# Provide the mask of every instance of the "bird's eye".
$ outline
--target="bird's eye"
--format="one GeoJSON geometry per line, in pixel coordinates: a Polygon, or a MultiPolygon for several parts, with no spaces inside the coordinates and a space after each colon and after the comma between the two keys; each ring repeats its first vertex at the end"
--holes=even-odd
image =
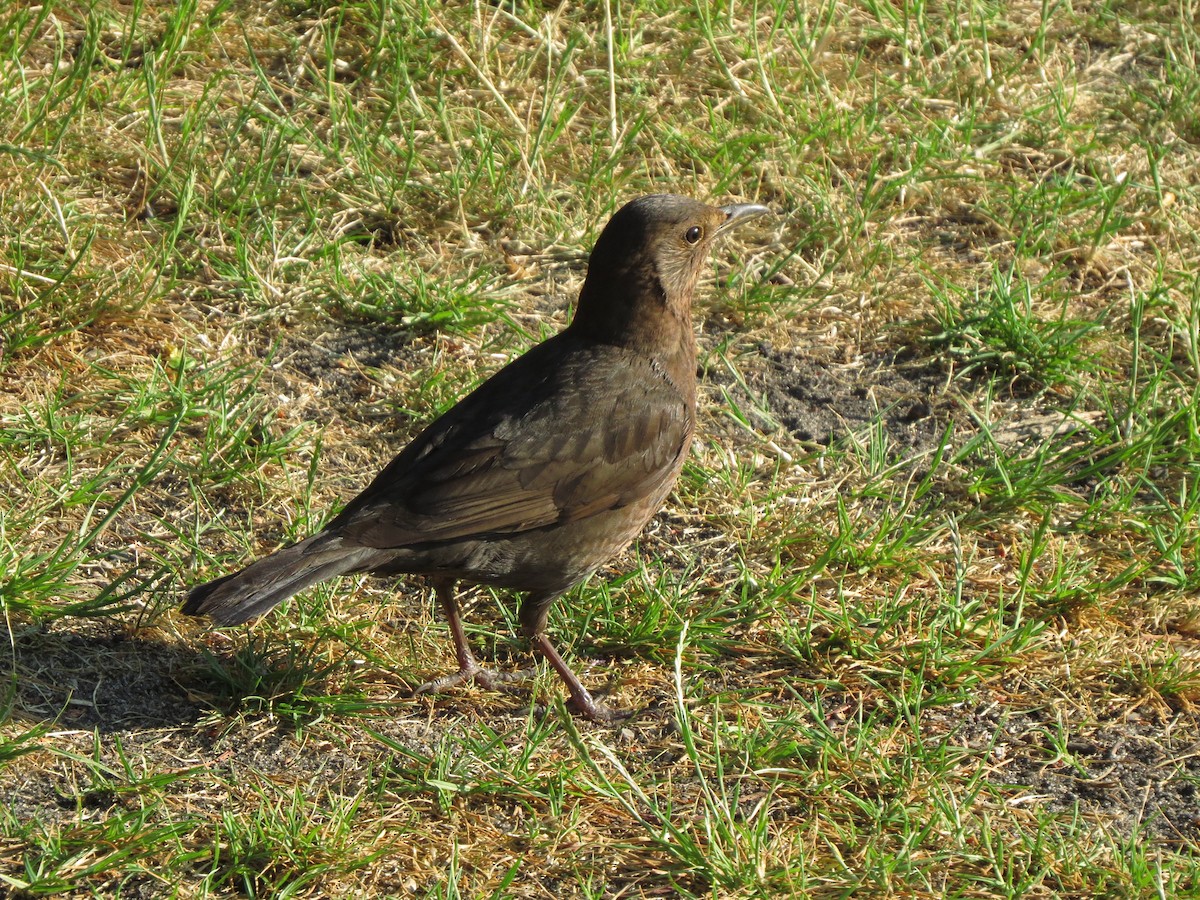
{"type": "Polygon", "coordinates": [[[684,236],[685,240],[688,244],[696,244],[701,239],[703,232],[702,228],[699,226],[691,226],[686,232],[684,236]]]}

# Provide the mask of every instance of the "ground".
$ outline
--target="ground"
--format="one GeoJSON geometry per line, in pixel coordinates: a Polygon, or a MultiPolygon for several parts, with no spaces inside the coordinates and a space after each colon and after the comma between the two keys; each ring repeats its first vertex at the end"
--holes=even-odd
{"type": "MultiPolygon", "coordinates": [[[[0,709],[0,884],[15,896],[972,897],[1194,896],[1197,892],[1200,496],[1200,256],[1200,66],[1187,3],[869,3],[498,5],[200,3],[0,4],[0,609],[4,615],[0,709]],[[549,630],[588,686],[629,716],[600,727],[571,716],[552,672],[500,693],[467,686],[415,697],[412,688],[454,666],[445,628],[421,579],[346,578],[308,590],[249,628],[215,629],[178,613],[185,590],[314,531],[428,422],[502,364],[567,324],[597,231],[622,201],[660,189],[773,209],[717,248],[694,310],[701,378],[698,432],[679,486],[636,543],[554,607],[549,630]]],[[[467,600],[468,632],[480,658],[502,671],[529,666],[508,594],[481,589],[467,600]]]]}

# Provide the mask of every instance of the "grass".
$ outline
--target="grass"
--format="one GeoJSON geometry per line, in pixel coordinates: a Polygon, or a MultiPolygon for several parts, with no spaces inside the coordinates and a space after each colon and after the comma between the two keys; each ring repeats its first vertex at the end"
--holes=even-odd
{"type": "MultiPolygon", "coordinates": [[[[1200,585],[1200,269],[1197,264],[1200,65],[1192,2],[797,2],[444,7],[415,1],[29,4],[0,1],[0,768],[0,893],[35,896],[908,897],[1187,896],[1197,893],[1200,585]],[[587,683],[636,715],[608,729],[570,718],[552,672],[509,695],[469,689],[413,698],[411,688],[452,665],[448,638],[422,583],[348,579],[311,589],[250,629],[210,631],[176,612],[185,588],[313,531],[423,425],[505,361],[565,325],[599,227],[629,197],[657,190],[768,203],[777,214],[717,250],[696,316],[703,376],[699,435],[677,491],[632,549],[553,609],[550,630],[587,683]]],[[[507,669],[527,664],[509,596],[482,590],[471,597],[467,626],[479,656],[507,669]]]]}

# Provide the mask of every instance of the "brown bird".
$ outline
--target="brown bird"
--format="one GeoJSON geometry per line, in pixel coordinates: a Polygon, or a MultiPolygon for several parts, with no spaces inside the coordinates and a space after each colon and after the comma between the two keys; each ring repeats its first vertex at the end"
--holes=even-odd
{"type": "Polygon", "coordinates": [[[421,433],[320,532],[226,577],[192,588],[182,611],[228,625],[245,622],[307,587],[333,576],[359,572],[429,575],[450,625],[459,671],[421,686],[418,691],[440,689],[467,679],[492,688],[500,678],[476,663],[464,631],[455,594],[455,582],[495,585],[527,593],[518,613],[524,634],[566,682],[574,710],[601,722],[612,715],[592,697],[543,633],[552,602],[629,544],[663,503],[681,471],[693,435],[696,386],[696,350],[690,314],[695,286],[714,240],[734,226],[768,210],[754,204],[714,207],[676,195],[651,195],[629,202],[610,219],[594,248],[571,325],[495,373],[421,433]]]}

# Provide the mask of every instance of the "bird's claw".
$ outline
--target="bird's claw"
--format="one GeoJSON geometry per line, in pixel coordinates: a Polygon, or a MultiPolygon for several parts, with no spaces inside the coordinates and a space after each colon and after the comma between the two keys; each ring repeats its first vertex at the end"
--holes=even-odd
{"type": "Polygon", "coordinates": [[[611,724],[629,718],[634,714],[634,710],[614,709],[595,699],[585,692],[584,696],[572,696],[567,703],[567,707],[574,712],[581,715],[598,724],[611,724]]]}
{"type": "Polygon", "coordinates": [[[511,672],[495,672],[478,665],[461,667],[458,671],[444,675],[420,685],[414,690],[414,694],[437,693],[463,683],[473,683],[488,690],[505,691],[508,685],[526,680],[536,672],[532,668],[511,672]]]}

